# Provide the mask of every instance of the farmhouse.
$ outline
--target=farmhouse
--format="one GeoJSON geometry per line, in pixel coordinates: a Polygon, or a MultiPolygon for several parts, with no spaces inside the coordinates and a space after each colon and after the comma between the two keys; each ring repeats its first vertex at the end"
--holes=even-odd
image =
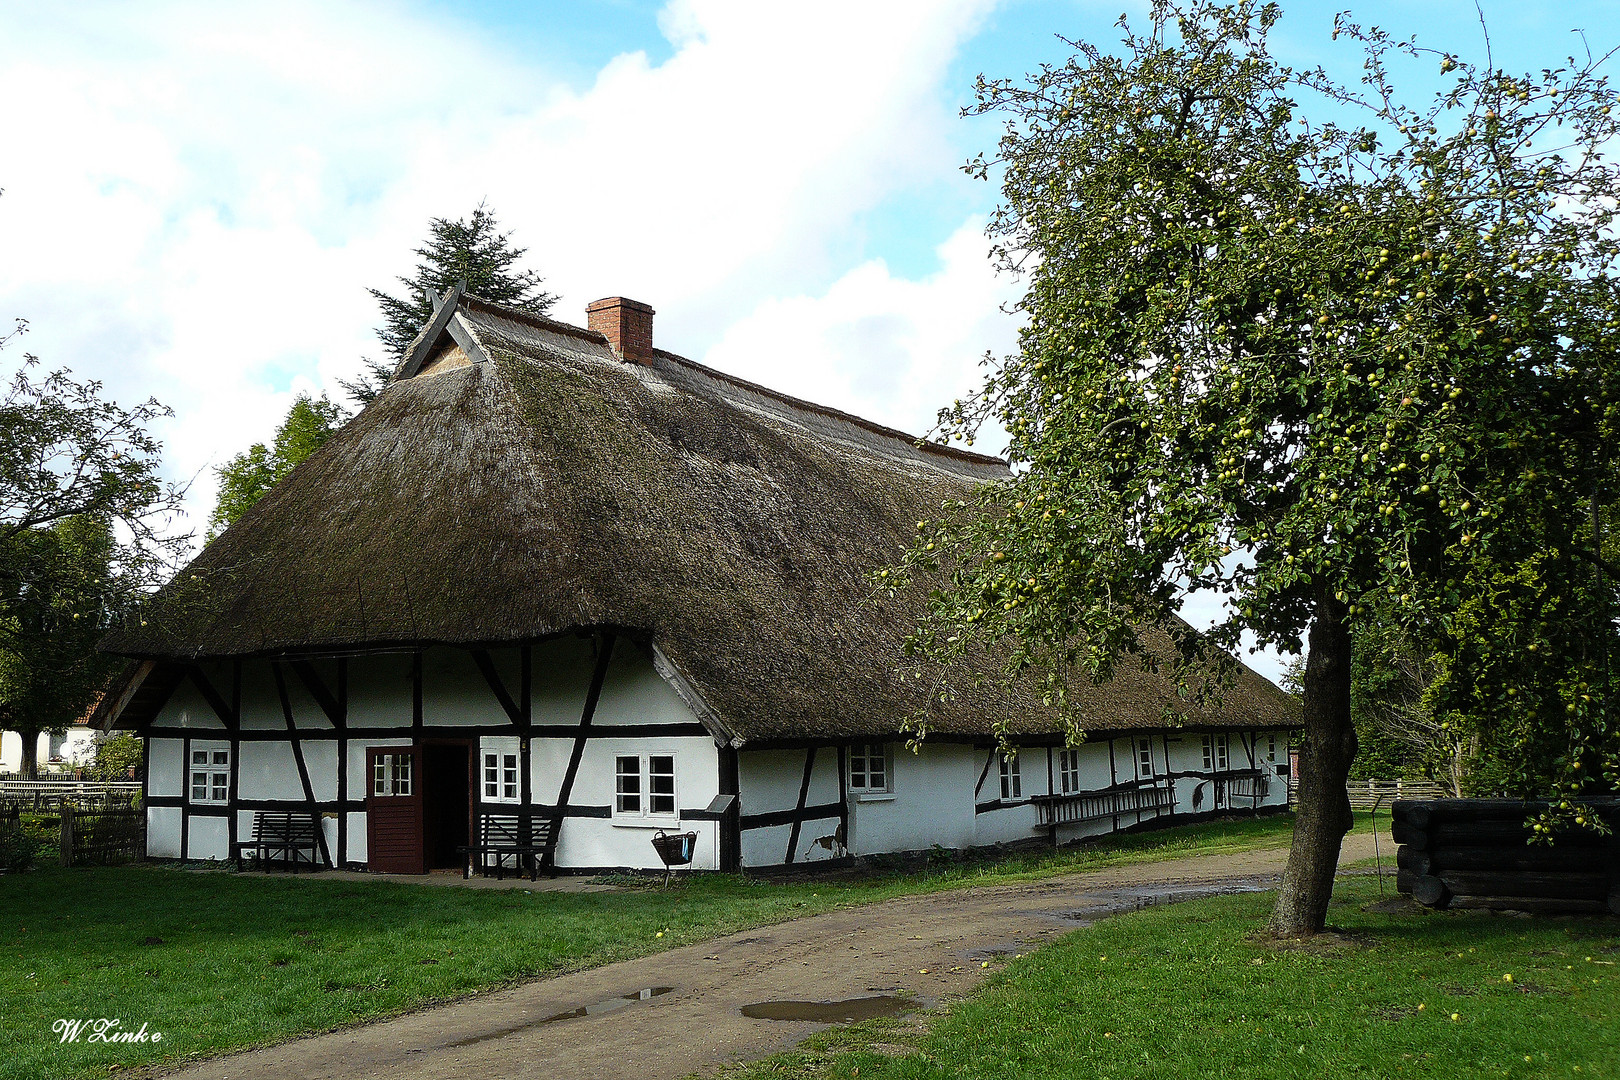
{"type": "Polygon", "coordinates": [[[1274,807],[1285,801],[1286,733],[1299,719],[1284,693],[1245,667],[1218,712],[1192,706],[1167,679],[1126,665],[1114,682],[1082,692],[1090,741],[1066,748],[1059,720],[1032,696],[959,678],[957,694],[939,701],[895,675],[917,598],[872,602],[868,574],[893,561],[940,502],[1009,473],[1001,460],[935,444],[725,375],[653,346],[651,307],[619,297],[590,304],[588,329],[518,312],[451,290],[382,394],[214,542],[105,648],[133,661],[96,719],[144,735],[149,854],[156,857],[229,858],[266,814],[294,811],[315,822],[314,863],[410,873],[461,864],[494,828],[532,845],[545,866],[567,870],[662,866],[649,840],[659,830],[696,833],[694,867],[727,870],[885,852],[1084,836],[1166,817],[1274,807]],[[932,729],[918,753],[906,748],[901,725],[922,708],[932,729]],[[991,724],[1010,719],[1020,752],[1002,757],[991,724]]]}

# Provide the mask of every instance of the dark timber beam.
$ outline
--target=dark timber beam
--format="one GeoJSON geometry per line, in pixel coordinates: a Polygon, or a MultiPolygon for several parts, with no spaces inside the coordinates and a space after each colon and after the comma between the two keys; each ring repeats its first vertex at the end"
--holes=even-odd
{"type": "Polygon", "coordinates": [[[515,727],[522,728],[526,726],[524,711],[510,695],[499,674],[488,651],[481,649],[471,650],[471,656],[506,715],[515,727]]]}
{"type": "Polygon", "coordinates": [[[341,730],[346,727],[346,716],[343,707],[338,700],[327,688],[311,662],[306,660],[294,660],[289,664],[293,670],[334,728],[341,730]]]}
{"type": "Polygon", "coordinates": [[[789,864],[794,862],[798,840],[800,836],[803,820],[802,815],[806,805],[818,748],[812,747],[806,751],[806,759],[796,805],[796,815],[793,820],[789,835],[784,863],[789,864]]]}
{"type": "Polygon", "coordinates": [[[553,824],[542,859],[543,865],[553,866],[562,826],[584,751],[590,736],[589,732],[603,686],[616,639],[615,635],[608,632],[605,636],[593,673],[583,710],[579,730],[557,798],[558,813],[553,814],[553,824]]]}
{"type": "Polygon", "coordinates": [[[305,795],[305,809],[313,818],[322,862],[329,866],[334,865],[326,840],[317,802],[296,726],[284,675],[280,664],[272,663],[271,668],[301,784],[305,795]]]}

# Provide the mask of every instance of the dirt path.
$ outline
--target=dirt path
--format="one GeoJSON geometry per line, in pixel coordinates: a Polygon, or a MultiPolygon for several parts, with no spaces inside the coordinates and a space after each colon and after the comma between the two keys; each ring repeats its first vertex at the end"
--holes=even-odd
{"type": "MultiPolygon", "coordinates": [[[[208,1061],[167,1076],[201,1080],[316,1078],[368,1080],[469,1076],[499,1078],[673,1080],[726,1063],[763,1057],[792,1045],[825,1024],[745,1018],[742,1006],[776,999],[825,1000],[904,992],[927,1004],[972,990],[986,974],[979,962],[990,955],[1026,951],[1101,916],[1171,899],[1274,885],[1287,854],[1283,849],[1154,863],[1014,885],[947,891],[813,916],[651,956],[528,984],[376,1023],[208,1061]],[[549,1019],[653,988],[669,990],[601,1013],[549,1019]]],[[[1371,835],[1347,837],[1342,862],[1372,857],[1371,835]]]]}

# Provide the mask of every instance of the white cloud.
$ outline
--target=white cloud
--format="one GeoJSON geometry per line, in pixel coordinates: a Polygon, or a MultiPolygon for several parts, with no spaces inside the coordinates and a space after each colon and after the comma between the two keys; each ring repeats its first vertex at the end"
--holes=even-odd
{"type": "MultiPolygon", "coordinates": [[[[768,386],[919,434],[933,426],[938,407],[977,388],[983,375],[979,362],[987,350],[1001,356],[1015,348],[1017,322],[1000,309],[1020,295],[1015,283],[993,271],[981,220],[971,218],[939,247],[940,270],[918,281],[893,276],[881,260],[855,266],[821,293],[768,300],[731,325],[702,359],[707,363],[768,386]]],[[[1000,445],[980,448],[994,453],[1000,445]]]]}
{"type": "MultiPolygon", "coordinates": [[[[297,389],[332,387],[371,350],[376,313],[364,290],[408,270],[429,216],[463,214],[486,197],[565,302],[557,314],[582,321],[584,303],[601,295],[630,294],[658,306],[661,344],[696,355],[779,297],[815,295],[858,306],[869,326],[914,319],[930,284],[894,281],[871,266],[846,271],[859,249],[858,217],[912,186],[935,183],[957,165],[951,96],[942,86],[953,54],[979,24],[992,0],[767,5],[733,0],[674,0],[659,21],[676,51],[656,66],[641,52],[617,56],[580,89],[463,28],[385,4],[288,2],[273,9],[191,3],[46,5],[0,4],[0,97],[13,104],[0,171],[0,314],[33,321],[28,347],[48,363],[102,378],[121,400],[156,395],[178,413],[164,430],[171,473],[188,476],[267,435],[297,389]],[[861,292],[862,274],[904,310],[888,313],[861,292]]],[[[872,333],[827,335],[828,355],[799,357],[848,382],[872,333]]],[[[864,388],[871,412],[894,413],[875,383],[864,388]]],[[[205,475],[193,503],[199,514],[212,502],[212,477],[205,475]]],[[[894,386],[907,401],[928,398],[928,386],[894,386]]],[[[961,275],[942,271],[931,286],[956,289],[961,275]]]]}

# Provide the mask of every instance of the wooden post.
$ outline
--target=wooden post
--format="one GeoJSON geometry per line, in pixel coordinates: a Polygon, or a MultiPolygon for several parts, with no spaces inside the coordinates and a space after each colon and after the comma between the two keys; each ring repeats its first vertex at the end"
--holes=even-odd
{"type": "Polygon", "coordinates": [[[71,867],[73,859],[73,807],[70,802],[64,801],[61,806],[60,829],[60,865],[65,868],[71,867]]]}

